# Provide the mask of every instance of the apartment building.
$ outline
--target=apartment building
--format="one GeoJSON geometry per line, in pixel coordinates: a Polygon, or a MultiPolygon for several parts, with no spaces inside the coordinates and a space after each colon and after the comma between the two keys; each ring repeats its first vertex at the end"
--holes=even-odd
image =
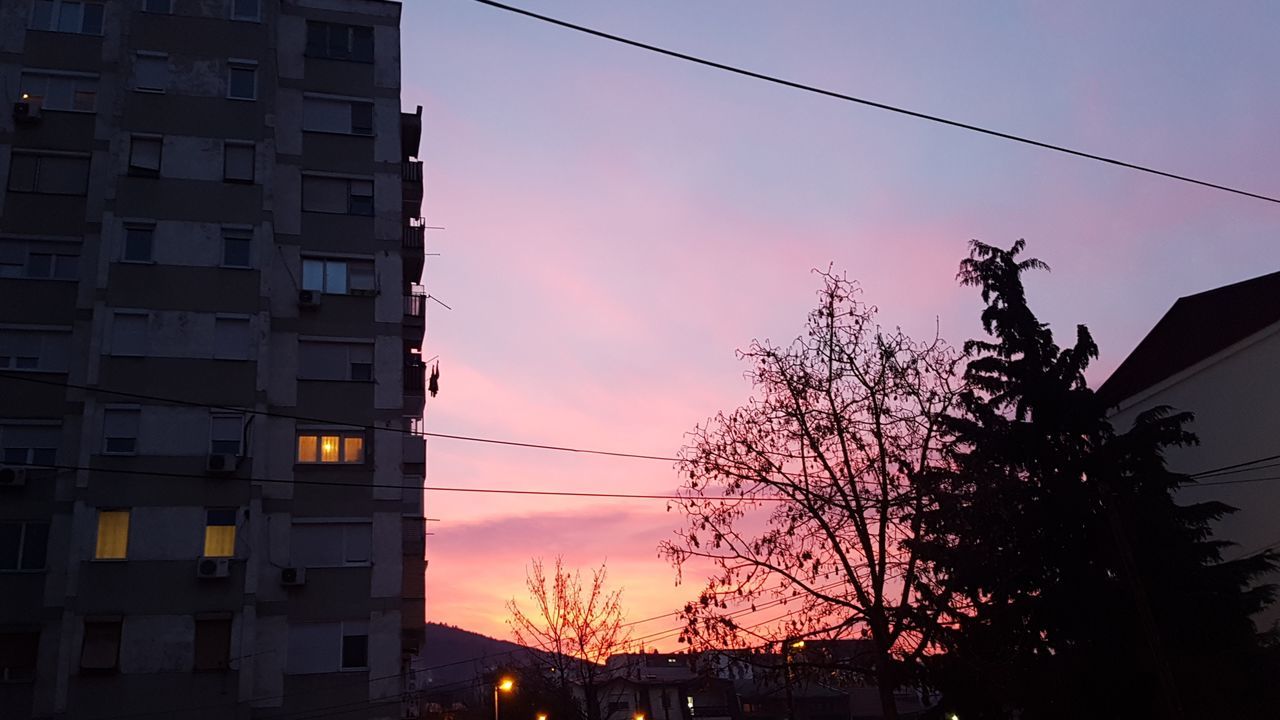
{"type": "Polygon", "coordinates": [[[383,0],[4,0],[0,5],[0,178],[0,549],[0,718],[256,717],[405,717],[416,712],[406,672],[420,645],[424,620],[421,420],[424,400],[422,171],[418,156],[422,114],[400,112],[400,4],[383,0]]]}

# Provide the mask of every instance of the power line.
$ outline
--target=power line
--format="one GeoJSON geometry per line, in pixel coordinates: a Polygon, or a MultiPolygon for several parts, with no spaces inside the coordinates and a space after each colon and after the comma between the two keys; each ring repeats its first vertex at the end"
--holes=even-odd
{"type": "MultiPolygon", "coordinates": [[[[413,436],[422,436],[532,449],[635,459],[683,462],[682,458],[534,443],[502,439],[423,431],[358,423],[235,406],[206,403],[171,397],[41,379],[20,374],[0,373],[0,378],[38,384],[204,409],[225,411],[413,436]]],[[[786,501],[786,498],[771,496],[683,496],[675,495],[586,492],[421,486],[425,491],[595,498],[666,500],[754,501],[786,501]]],[[[1187,475],[1192,478],[1213,477],[1272,467],[1252,465],[1280,459],[1279,454],[1223,466],[1187,475]]],[[[416,489],[418,486],[377,483],[341,483],[337,482],[248,478],[256,482],[416,489]]],[[[1256,478],[1236,481],[1197,482],[1198,485],[1219,485],[1254,482],[1279,478],[1256,478]]],[[[39,465],[69,470],[116,472],[108,469],[77,466],[39,465]]],[[[208,476],[176,473],[165,476],[204,478],[208,476]]],[[[777,471],[782,477],[797,478],[795,474],[777,471]]],[[[129,471],[135,474],[149,474],[142,471],[129,471]]]]}
{"type": "MultiPolygon", "coordinates": [[[[360,483],[305,479],[293,479],[250,477],[230,477],[223,480],[276,484],[366,488],[409,489],[442,492],[590,498],[660,500],[688,500],[689,498],[677,495],[641,494],[508,489],[496,488],[474,488],[388,483],[360,483]]],[[[26,464],[31,468],[46,468],[67,471],[83,471],[91,473],[103,473],[217,481],[217,476],[167,471],[95,467],[75,465],[39,464],[26,464]]],[[[727,501],[738,501],[744,498],[732,496],[698,496],[696,500],[727,501]]],[[[782,502],[787,498],[775,497],[761,497],[752,500],[782,502]]]]}
{"type": "Polygon", "coordinates": [[[1221,474],[1230,474],[1240,472],[1244,472],[1262,468],[1250,466],[1257,466],[1258,464],[1280,459],[1280,454],[1269,456],[1223,466],[1190,474],[1190,477],[1197,478],[1221,474]]]}
{"type": "Polygon", "coordinates": [[[479,3],[607,40],[735,74],[878,109],[1056,152],[1075,156],[1137,171],[1274,203],[1280,204],[1280,199],[1161,170],[1038,140],[850,95],[741,68],[619,36],[491,0],[473,0],[479,3]]]}
{"type": "Polygon", "coordinates": [[[569,453],[672,462],[681,462],[680,458],[647,454],[572,447],[483,437],[415,430],[395,427],[382,427],[375,425],[358,423],[243,407],[206,403],[170,397],[118,390],[68,382],[45,380],[20,374],[0,373],[1,378],[37,384],[53,386],[143,400],[286,419],[312,423],[338,425],[408,435],[569,453]]]}

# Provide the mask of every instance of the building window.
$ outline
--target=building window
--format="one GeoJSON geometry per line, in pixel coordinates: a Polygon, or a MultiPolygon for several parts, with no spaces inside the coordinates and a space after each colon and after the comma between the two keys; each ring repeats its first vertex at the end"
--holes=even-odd
{"type": "Polygon", "coordinates": [[[214,359],[237,360],[248,360],[250,355],[251,326],[249,317],[237,316],[216,316],[214,320],[214,342],[213,355],[214,359]]]}
{"type": "Polygon", "coordinates": [[[306,55],[312,57],[363,62],[373,62],[373,29],[369,27],[312,21],[308,21],[306,55]]]}
{"type": "Polygon", "coordinates": [[[373,379],[373,363],[374,347],[373,343],[353,343],[303,340],[299,341],[298,378],[304,380],[351,381],[369,381],[373,379]]]}
{"type": "Polygon", "coordinates": [[[129,175],[158,176],[160,172],[163,143],[163,136],[151,135],[135,135],[130,137],[129,175]]]}
{"type": "Polygon", "coordinates": [[[221,671],[229,668],[232,620],[228,615],[207,616],[197,616],[195,620],[194,643],[194,670],[199,671],[221,671]]]}
{"type": "Polygon", "coordinates": [[[367,622],[355,621],[342,622],[341,670],[362,670],[368,668],[368,629],[367,622]]]}
{"type": "Polygon", "coordinates": [[[104,437],[103,453],[108,454],[131,455],[137,453],[139,424],[141,411],[136,408],[106,408],[103,415],[104,437]]]}
{"type": "Polygon", "coordinates": [[[368,670],[368,623],[365,619],[341,622],[319,623],[290,623],[289,628],[288,653],[285,672],[292,674],[328,673],[345,670],[368,670]]]}
{"type": "MultiPolygon", "coordinates": [[[[30,252],[27,257],[21,276],[30,279],[78,280],[78,263],[79,259],[78,255],[41,252],[30,252]]],[[[0,272],[0,277],[4,277],[6,273],[0,272]]]]}
{"type": "Polygon", "coordinates": [[[253,183],[255,178],[255,147],[253,143],[243,143],[227,141],[224,145],[224,180],[230,182],[253,183]]]}
{"type": "Polygon", "coordinates": [[[98,526],[94,558],[98,560],[122,560],[127,558],[129,523],[130,525],[130,510],[100,510],[98,514],[98,526]]]}
{"type": "Polygon", "coordinates": [[[18,424],[0,424],[0,462],[7,465],[52,465],[56,463],[57,449],[60,443],[61,429],[58,425],[18,424]]]}
{"type": "Polygon", "coordinates": [[[242,452],[242,444],[244,420],[243,414],[232,414],[216,413],[211,416],[211,437],[210,450],[211,454],[220,454],[240,456],[242,452]]]}
{"type": "Polygon", "coordinates": [[[167,14],[172,13],[172,0],[143,0],[143,8],[144,12],[167,14]]]}
{"type": "Polygon", "coordinates": [[[110,340],[110,354],[114,356],[146,356],[148,348],[148,337],[149,315],[145,312],[137,312],[117,311],[112,314],[112,324],[110,340]]]}
{"type": "Polygon", "coordinates": [[[125,226],[125,235],[122,259],[131,262],[153,262],[153,247],[154,229],[153,225],[130,224],[125,226]]]}
{"type": "Polygon", "coordinates": [[[228,61],[228,76],[227,97],[233,99],[252,100],[256,99],[256,75],[257,69],[256,64],[240,61],[228,61]]]}
{"type": "Polygon", "coordinates": [[[82,670],[105,672],[117,669],[122,624],[120,620],[92,620],[86,619],[84,625],[84,633],[80,666],[82,670]]]}
{"type": "Polygon", "coordinates": [[[227,267],[246,268],[252,267],[252,230],[235,229],[223,228],[223,266],[227,267]]]}
{"type": "Polygon", "coordinates": [[[66,372],[69,366],[71,343],[70,332],[38,331],[22,329],[0,329],[0,370],[27,370],[41,372],[66,372]]]}
{"type": "Polygon", "coordinates": [[[204,542],[204,549],[203,556],[208,557],[233,557],[235,553],[236,521],[236,509],[209,509],[207,513],[204,542]]]}
{"type": "Polygon", "coordinates": [[[77,0],[36,0],[33,7],[31,28],[37,30],[97,35],[101,35],[103,26],[103,2],[81,2],[77,0]]]}
{"type": "Polygon", "coordinates": [[[233,20],[256,21],[260,20],[260,0],[232,0],[231,17],[233,20]]]}
{"type": "Polygon", "coordinates": [[[134,81],[133,86],[135,90],[144,92],[163,93],[167,90],[169,74],[168,54],[146,51],[140,51],[135,54],[134,63],[134,81]]]}
{"type": "Polygon", "coordinates": [[[371,216],[374,214],[373,198],[373,181],[366,179],[342,178],[308,175],[303,175],[303,211],[371,216]]]}
{"type": "Polygon", "coordinates": [[[90,160],[88,156],[40,154],[21,152],[15,150],[11,157],[8,189],[15,192],[25,192],[60,195],[86,195],[90,160]]]}
{"type": "Polygon", "coordinates": [[[334,431],[330,432],[318,431],[308,431],[297,434],[297,463],[302,464],[359,464],[364,462],[364,434],[358,431],[334,431]]]}
{"type": "Polygon", "coordinates": [[[49,530],[49,523],[29,522],[2,522],[0,526],[0,571],[38,571],[46,568],[46,554],[49,530]]]}
{"type": "Polygon", "coordinates": [[[303,289],[320,291],[329,294],[371,294],[375,291],[374,280],[374,266],[372,261],[343,260],[312,258],[303,258],[303,289]]]}
{"type": "Polygon", "coordinates": [[[44,110],[48,110],[93,113],[96,107],[96,95],[97,77],[55,72],[23,71],[21,75],[21,95],[31,104],[44,110]]]}
{"type": "Polygon", "coordinates": [[[309,96],[304,98],[303,119],[303,131],[366,135],[373,135],[373,103],[369,102],[309,96]]]}
{"type": "Polygon", "coordinates": [[[10,683],[29,682],[34,679],[38,656],[39,632],[21,631],[17,632],[0,632],[0,683],[10,683]]]}
{"type": "Polygon", "coordinates": [[[347,565],[365,565],[371,561],[371,523],[315,522],[295,522],[292,528],[290,559],[292,564],[304,567],[339,567],[347,565]]]}

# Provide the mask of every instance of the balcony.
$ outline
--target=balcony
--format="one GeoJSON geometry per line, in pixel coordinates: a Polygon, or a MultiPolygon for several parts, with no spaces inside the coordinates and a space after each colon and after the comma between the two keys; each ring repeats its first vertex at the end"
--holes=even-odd
{"type": "Polygon", "coordinates": [[[402,248],[406,250],[418,250],[420,255],[424,247],[425,233],[426,226],[423,218],[418,217],[416,218],[409,218],[404,225],[403,232],[402,248]]]}
{"type": "Polygon", "coordinates": [[[402,180],[407,184],[411,183],[421,185],[423,181],[422,168],[423,170],[423,162],[418,160],[407,160],[402,162],[402,180]]]}

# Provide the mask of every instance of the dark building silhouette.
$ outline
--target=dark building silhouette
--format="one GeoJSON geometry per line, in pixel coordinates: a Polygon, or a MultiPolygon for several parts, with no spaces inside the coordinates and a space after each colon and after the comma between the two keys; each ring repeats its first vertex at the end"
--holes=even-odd
{"type": "Polygon", "coordinates": [[[392,718],[416,711],[406,673],[421,643],[424,616],[421,416],[424,402],[422,164],[417,160],[422,114],[400,112],[400,4],[381,0],[7,0],[0,5],[0,65],[6,102],[0,139],[0,388],[0,718],[341,716],[392,718]]]}

